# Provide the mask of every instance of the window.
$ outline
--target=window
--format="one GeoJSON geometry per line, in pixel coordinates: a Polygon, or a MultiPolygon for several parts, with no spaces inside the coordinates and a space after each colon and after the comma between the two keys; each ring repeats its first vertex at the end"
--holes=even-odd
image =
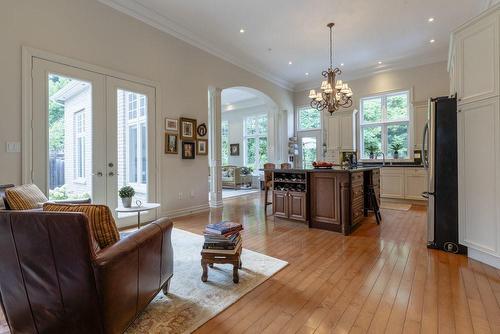
{"type": "Polygon", "coordinates": [[[222,157],[222,165],[228,165],[229,163],[229,152],[230,148],[229,141],[229,123],[226,119],[226,121],[222,121],[221,130],[221,139],[222,153],[221,151],[222,157]]]}
{"type": "Polygon", "coordinates": [[[321,112],[317,110],[310,107],[302,107],[297,109],[297,128],[299,131],[310,130],[314,130],[321,129],[321,112]]]}
{"type": "Polygon", "coordinates": [[[146,185],[147,183],[148,168],[147,157],[147,140],[146,109],[147,101],[145,95],[130,92],[126,92],[127,98],[127,109],[128,119],[126,123],[127,127],[127,154],[126,158],[127,174],[127,181],[137,187],[141,190],[141,185],[146,185]]]}
{"type": "Polygon", "coordinates": [[[75,148],[75,157],[74,161],[75,165],[75,178],[85,178],[85,118],[84,109],[74,113],[74,126],[75,148]]]}
{"type": "Polygon", "coordinates": [[[268,161],[268,144],[267,137],[268,119],[267,115],[260,115],[258,116],[251,116],[246,118],[244,123],[245,137],[244,141],[245,161],[245,166],[251,167],[255,170],[262,168],[264,164],[268,161]]]}
{"type": "Polygon", "coordinates": [[[398,159],[410,159],[409,138],[410,125],[409,91],[404,91],[381,95],[363,98],[360,101],[360,106],[361,112],[360,116],[361,156],[362,159],[370,159],[370,153],[374,153],[373,159],[382,158],[376,154],[383,152],[388,159],[396,159],[394,152],[397,150],[398,154],[398,159]]]}

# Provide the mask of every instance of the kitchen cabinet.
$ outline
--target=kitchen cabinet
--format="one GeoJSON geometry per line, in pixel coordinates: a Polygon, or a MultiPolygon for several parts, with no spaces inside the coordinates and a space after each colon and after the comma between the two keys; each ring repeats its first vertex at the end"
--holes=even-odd
{"type": "Polygon", "coordinates": [[[421,200],[426,200],[422,195],[422,193],[428,190],[427,173],[424,168],[404,168],[404,182],[405,186],[404,193],[404,199],[421,200]]]}
{"type": "Polygon", "coordinates": [[[383,198],[404,199],[413,200],[426,200],[421,195],[423,191],[427,191],[427,174],[424,168],[400,167],[402,168],[394,167],[386,167],[381,169],[380,178],[380,196],[383,198]]]}
{"type": "Polygon", "coordinates": [[[273,191],[273,207],[274,215],[277,217],[296,220],[302,221],[306,221],[306,193],[302,192],[282,191],[273,191]]]}
{"type": "Polygon", "coordinates": [[[450,87],[456,90],[458,105],[481,100],[499,95],[499,90],[500,68],[499,64],[500,46],[500,18],[498,6],[494,6],[492,10],[488,11],[454,31],[452,35],[450,49],[449,69],[451,82],[450,87]]]}
{"type": "Polygon", "coordinates": [[[328,117],[328,122],[327,131],[328,135],[327,146],[328,150],[347,151],[356,151],[356,118],[357,110],[349,111],[337,112],[332,116],[328,117]]]}
{"type": "Polygon", "coordinates": [[[404,199],[405,194],[404,193],[405,188],[404,177],[404,172],[403,168],[391,167],[381,168],[380,177],[380,190],[382,198],[389,198],[404,199]]]}
{"type": "Polygon", "coordinates": [[[449,66],[450,76],[450,87],[456,89],[458,101],[457,137],[458,141],[458,166],[459,242],[468,247],[468,256],[496,267],[500,269],[500,120],[500,93],[499,89],[500,65],[500,5],[499,3],[454,31],[451,38],[449,66]]]}
{"type": "Polygon", "coordinates": [[[414,105],[414,148],[422,150],[423,132],[424,128],[427,121],[428,105],[427,100],[422,102],[416,103],[414,105]]]}

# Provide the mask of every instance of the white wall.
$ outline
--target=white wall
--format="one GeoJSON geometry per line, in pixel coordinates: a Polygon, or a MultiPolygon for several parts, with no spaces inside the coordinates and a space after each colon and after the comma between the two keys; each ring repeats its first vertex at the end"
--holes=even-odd
{"type": "MultiPolygon", "coordinates": [[[[245,118],[251,116],[256,115],[269,114],[270,110],[267,105],[263,105],[254,107],[230,110],[222,113],[222,120],[225,121],[227,120],[229,124],[229,144],[240,144],[240,156],[229,156],[229,165],[244,166],[244,138],[243,140],[244,133],[244,129],[243,127],[245,118]]],[[[269,136],[270,132],[268,128],[268,140],[272,140],[269,136]]]]}
{"type": "MultiPolygon", "coordinates": [[[[20,142],[22,135],[21,112],[21,46],[29,46],[142,78],[158,82],[162,88],[156,93],[161,101],[161,109],[157,111],[158,136],[162,136],[164,117],[176,118],[183,116],[197,119],[198,123],[207,122],[207,87],[212,86],[221,88],[244,86],[260,90],[276,102],[280,110],[293,110],[293,97],[292,93],[248,72],[93,0],[2,0],[0,12],[0,115],[0,183],[21,183],[21,153],[5,153],[6,141],[20,142]]],[[[164,155],[160,146],[157,150],[160,166],[160,177],[159,186],[163,213],[179,213],[206,206],[208,202],[208,156],[198,157],[194,160],[181,160],[180,156],[164,155]],[[182,200],[178,199],[178,192],[183,192],[182,200]],[[190,196],[191,190],[195,196],[190,196]]]]}

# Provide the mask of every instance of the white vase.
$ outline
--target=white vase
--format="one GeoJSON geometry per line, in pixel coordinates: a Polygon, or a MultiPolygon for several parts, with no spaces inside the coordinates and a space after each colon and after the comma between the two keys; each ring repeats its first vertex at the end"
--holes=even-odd
{"type": "Polygon", "coordinates": [[[132,197],[128,197],[124,198],[120,198],[122,199],[122,203],[124,208],[130,208],[132,203],[132,197]]]}

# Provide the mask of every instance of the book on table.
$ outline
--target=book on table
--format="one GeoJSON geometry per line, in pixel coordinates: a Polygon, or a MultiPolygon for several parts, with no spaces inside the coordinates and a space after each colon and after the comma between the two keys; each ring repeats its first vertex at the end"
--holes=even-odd
{"type": "Polygon", "coordinates": [[[205,233],[206,232],[218,235],[224,235],[233,232],[240,231],[243,229],[241,224],[227,221],[223,221],[215,224],[210,224],[206,225],[205,229],[205,233]]]}
{"type": "Polygon", "coordinates": [[[226,254],[230,255],[234,254],[238,253],[237,252],[240,248],[242,244],[242,242],[241,237],[233,249],[220,249],[204,248],[202,249],[202,253],[209,253],[226,254]]]}

